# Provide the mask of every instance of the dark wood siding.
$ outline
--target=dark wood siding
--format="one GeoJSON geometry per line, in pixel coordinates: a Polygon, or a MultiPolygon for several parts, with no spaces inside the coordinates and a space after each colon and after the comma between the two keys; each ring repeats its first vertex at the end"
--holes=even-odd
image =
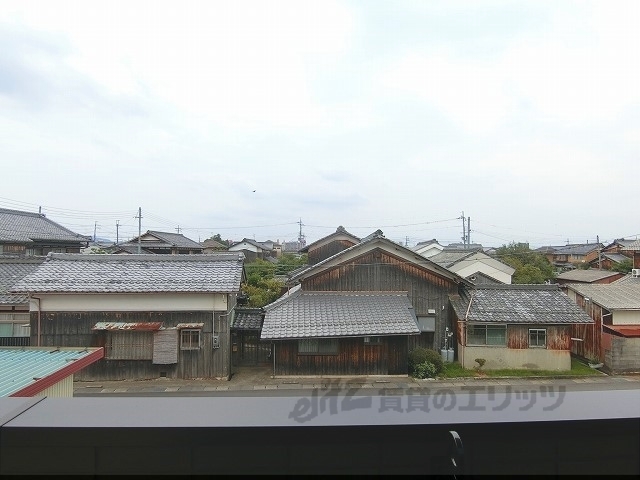
{"type": "Polygon", "coordinates": [[[407,336],[390,336],[382,338],[382,343],[377,345],[366,345],[362,337],[348,338],[339,339],[338,355],[320,355],[298,354],[298,340],[274,342],[275,347],[276,365],[275,375],[407,375],[407,336]]]}
{"type": "Polygon", "coordinates": [[[457,284],[451,280],[440,276],[416,264],[407,262],[380,249],[375,249],[348,263],[337,266],[304,280],[302,284],[303,290],[330,291],[407,291],[416,315],[427,315],[429,309],[435,310],[436,325],[434,333],[428,333],[410,337],[409,344],[411,349],[420,346],[438,350],[444,346],[444,331],[450,314],[449,293],[457,293],[457,284]]]}
{"type": "Polygon", "coordinates": [[[507,344],[508,348],[517,349],[524,349],[529,348],[529,329],[546,329],[546,333],[547,349],[552,350],[570,350],[571,326],[535,324],[521,325],[511,324],[507,326],[507,344]]]}
{"type": "MultiPolygon", "coordinates": [[[[212,343],[212,311],[185,311],[176,312],[41,312],[40,327],[41,331],[40,340],[42,346],[81,347],[105,346],[108,333],[104,331],[92,331],[92,327],[99,322],[162,322],[164,328],[174,327],[180,323],[204,323],[201,338],[201,348],[196,350],[178,350],[178,364],[153,364],[153,360],[115,360],[103,359],[83,369],[75,374],[75,379],[81,381],[136,380],[157,378],[163,376],[170,378],[230,378],[230,354],[228,317],[225,312],[215,312],[215,335],[219,337],[220,347],[214,350],[212,343]]],[[[31,312],[31,345],[38,345],[38,312],[31,312]]],[[[150,342],[154,338],[150,335],[150,342]]]]}
{"type": "Polygon", "coordinates": [[[347,240],[335,240],[324,245],[308,251],[308,261],[309,265],[313,265],[355,245],[355,243],[347,240]]]}

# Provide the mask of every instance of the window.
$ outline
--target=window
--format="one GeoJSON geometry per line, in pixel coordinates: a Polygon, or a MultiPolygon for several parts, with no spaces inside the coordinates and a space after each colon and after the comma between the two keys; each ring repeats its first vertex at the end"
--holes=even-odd
{"type": "Polygon", "coordinates": [[[546,348],[546,329],[529,329],[529,348],[546,348]]]}
{"type": "Polygon", "coordinates": [[[338,339],[300,339],[298,342],[298,354],[333,355],[338,355],[338,339]]]}
{"type": "Polygon", "coordinates": [[[421,332],[435,332],[435,316],[417,316],[418,326],[421,332]]]}
{"type": "Polygon", "coordinates": [[[182,329],[180,332],[180,350],[196,350],[200,349],[201,331],[200,329],[182,329]]]}
{"type": "Polygon", "coordinates": [[[364,344],[367,345],[381,345],[382,343],[382,337],[378,336],[365,336],[364,339],[364,344]]]}
{"type": "Polygon", "coordinates": [[[471,345],[506,346],[506,325],[478,325],[470,324],[467,329],[467,344],[471,345]]]}

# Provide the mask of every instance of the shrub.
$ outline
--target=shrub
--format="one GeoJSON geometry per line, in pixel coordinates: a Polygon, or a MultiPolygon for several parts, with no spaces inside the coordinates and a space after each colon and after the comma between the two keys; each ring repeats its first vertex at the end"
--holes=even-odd
{"type": "Polygon", "coordinates": [[[475,361],[478,365],[476,368],[476,370],[480,371],[486,362],[486,359],[480,358],[476,358],[475,361]]]}
{"type": "Polygon", "coordinates": [[[416,365],[415,367],[413,376],[420,379],[430,378],[434,378],[437,373],[435,365],[428,361],[426,361],[416,365]]]}
{"type": "Polygon", "coordinates": [[[443,371],[444,366],[443,361],[439,353],[434,350],[421,347],[417,347],[409,352],[408,360],[410,373],[415,373],[417,366],[426,362],[431,363],[435,368],[437,374],[443,371]]]}

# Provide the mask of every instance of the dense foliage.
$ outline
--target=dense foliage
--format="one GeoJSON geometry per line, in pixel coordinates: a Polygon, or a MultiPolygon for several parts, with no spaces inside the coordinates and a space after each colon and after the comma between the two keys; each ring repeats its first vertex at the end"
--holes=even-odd
{"type": "MultiPolygon", "coordinates": [[[[426,371],[430,371],[430,367],[422,365],[426,363],[432,364],[435,370],[434,375],[438,374],[443,371],[444,363],[439,353],[434,350],[421,347],[417,347],[409,352],[408,359],[409,373],[414,376],[418,376],[426,371]]],[[[427,378],[425,377],[417,377],[420,378],[427,378]]]]}
{"type": "Polygon", "coordinates": [[[504,245],[496,250],[496,257],[503,262],[509,265],[515,269],[512,279],[513,284],[541,284],[554,279],[554,272],[553,267],[547,258],[542,254],[532,251],[527,243],[517,243],[513,242],[508,245],[504,245]]]}
{"type": "Polygon", "coordinates": [[[248,298],[247,306],[256,308],[265,306],[279,298],[283,291],[284,285],[284,281],[276,277],[284,275],[307,263],[307,259],[306,255],[300,257],[290,254],[285,254],[278,258],[276,263],[260,259],[245,263],[245,269],[247,277],[246,281],[242,286],[242,291],[248,298]]]}

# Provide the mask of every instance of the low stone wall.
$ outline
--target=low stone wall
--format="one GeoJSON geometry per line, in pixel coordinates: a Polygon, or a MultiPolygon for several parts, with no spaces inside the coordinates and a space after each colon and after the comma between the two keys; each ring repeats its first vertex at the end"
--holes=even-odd
{"type": "Polygon", "coordinates": [[[640,372],[640,338],[628,338],[609,335],[611,348],[605,350],[605,365],[612,373],[621,373],[640,372]]]}
{"type": "Polygon", "coordinates": [[[571,369],[571,359],[569,350],[552,350],[541,348],[515,349],[500,347],[472,346],[462,347],[465,351],[461,362],[464,368],[470,369],[477,367],[476,358],[484,358],[486,362],[483,368],[488,370],[495,369],[526,369],[563,371],[571,369]]]}

